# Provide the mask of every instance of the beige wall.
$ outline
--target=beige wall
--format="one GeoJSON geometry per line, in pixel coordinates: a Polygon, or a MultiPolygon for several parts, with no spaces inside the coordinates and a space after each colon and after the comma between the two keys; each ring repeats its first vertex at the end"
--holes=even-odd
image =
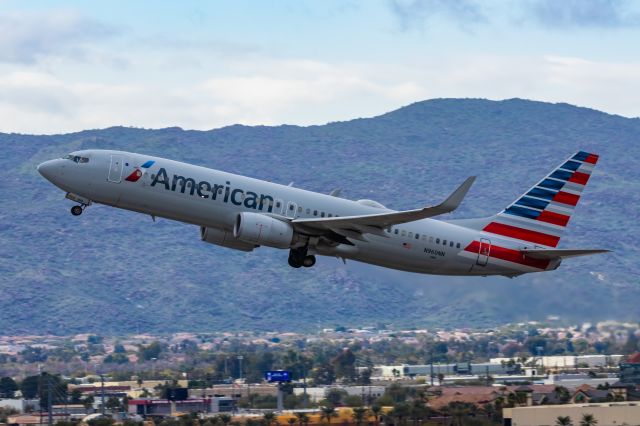
{"type": "Polygon", "coordinates": [[[592,414],[597,421],[597,426],[618,426],[625,423],[629,425],[636,425],[640,424],[640,403],[605,403],[601,404],[577,404],[506,408],[503,411],[503,418],[512,420],[512,426],[540,426],[547,425],[552,426],[556,424],[556,420],[558,416],[570,416],[574,425],[579,424],[583,414],[592,414]]]}

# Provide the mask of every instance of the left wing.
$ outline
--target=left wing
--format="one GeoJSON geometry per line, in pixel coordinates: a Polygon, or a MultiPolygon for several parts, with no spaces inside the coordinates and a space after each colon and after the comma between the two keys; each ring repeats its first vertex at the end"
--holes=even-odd
{"type": "Polygon", "coordinates": [[[476,177],[469,177],[443,202],[435,206],[405,211],[353,216],[324,218],[311,218],[295,219],[290,222],[295,226],[299,226],[303,228],[312,228],[316,230],[329,230],[349,238],[364,240],[360,234],[367,233],[387,237],[383,229],[392,225],[410,222],[432,217],[453,211],[458,207],[474,181],[476,177]]]}

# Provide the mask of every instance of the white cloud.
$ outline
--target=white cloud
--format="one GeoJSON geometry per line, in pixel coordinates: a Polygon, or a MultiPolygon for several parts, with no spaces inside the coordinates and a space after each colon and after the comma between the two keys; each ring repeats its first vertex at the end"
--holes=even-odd
{"type": "Polygon", "coordinates": [[[71,10],[58,10],[47,13],[24,13],[20,12],[6,13],[0,16],[0,62],[11,63],[32,64],[50,56],[63,56],[83,59],[89,50],[88,44],[98,39],[111,36],[117,33],[115,28],[98,21],[87,18],[71,10]]]}
{"type": "Polygon", "coordinates": [[[381,114],[412,102],[437,97],[484,97],[492,99],[519,97],[556,102],[566,102],[629,116],[640,116],[640,108],[629,93],[640,93],[640,63],[598,62],[566,57],[537,57],[464,56],[451,58],[432,58],[406,66],[374,63],[330,63],[306,60],[254,59],[236,62],[223,72],[167,83],[163,79],[122,83],[95,82],[88,77],[80,81],[67,79],[42,71],[0,71],[0,132],[55,133],[120,125],[157,128],[177,125],[189,129],[208,129],[234,124],[316,124],[381,114]]]}

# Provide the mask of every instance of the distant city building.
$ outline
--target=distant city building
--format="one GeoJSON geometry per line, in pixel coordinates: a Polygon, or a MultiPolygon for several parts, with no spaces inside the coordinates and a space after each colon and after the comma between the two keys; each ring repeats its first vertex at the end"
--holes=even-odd
{"type": "Polygon", "coordinates": [[[217,398],[207,398],[189,399],[178,401],[171,401],[164,399],[136,399],[128,401],[128,411],[130,415],[149,416],[156,416],[160,417],[180,415],[190,413],[207,413],[232,412],[236,410],[236,399],[225,397],[217,398]]]}
{"type": "Polygon", "coordinates": [[[629,383],[633,384],[640,385],[640,353],[636,353],[631,356],[625,361],[620,363],[620,382],[625,383],[629,383]]]}
{"type": "MultiPolygon", "coordinates": [[[[576,355],[574,356],[552,356],[530,357],[529,360],[535,360],[535,365],[550,369],[576,368],[581,367],[585,367],[589,368],[600,367],[615,366],[623,359],[624,355],[576,355]]],[[[510,361],[514,362],[518,362],[518,358],[491,358],[489,363],[496,364],[506,363],[510,361]]]]}
{"type": "Polygon", "coordinates": [[[246,398],[251,395],[270,396],[277,396],[277,385],[273,384],[234,384],[232,385],[215,385],[211,387],[202,389],[189,389],[189,398],[196,398],[227,397],[234,398],[246,398]]]}
{"type": "MultiPolygon", "coordinates": [[[[366,386],[338,386],[316,387],[310,387],[306,389],[307,395],[310,401],[316,403],[326,398],[329,391],[333,389],[338,389],[345,392],[351,396],[358,396],[363,397],[365,401],[374,400],[380,397],[384,394],[386,387],[382,386],[364,385],[366,386]]],[[[296,396],[300,396],[304,394],[304,388],[294,388],[293,391],[296,396]]]]}
{"type": "Polygon", "coordinates": [[[36,411],[40,409],[40,403],[39,399],[0,399],[0,407],[5,408],[10,408],[15,410],[20,413],[24,413],[28,409],[34,410],[36,411]]]}

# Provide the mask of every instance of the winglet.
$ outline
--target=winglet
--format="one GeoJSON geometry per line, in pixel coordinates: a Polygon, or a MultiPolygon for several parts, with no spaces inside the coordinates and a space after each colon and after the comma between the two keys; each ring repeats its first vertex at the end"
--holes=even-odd
{"type": "Polygon", "coordinates": [[[460,204],[473,184],[476,178],[475,176],[471,176],[466,179],[448,198],[439,205],[435,207],[443,213],[448,213],[457,209],[460,204]]]}

